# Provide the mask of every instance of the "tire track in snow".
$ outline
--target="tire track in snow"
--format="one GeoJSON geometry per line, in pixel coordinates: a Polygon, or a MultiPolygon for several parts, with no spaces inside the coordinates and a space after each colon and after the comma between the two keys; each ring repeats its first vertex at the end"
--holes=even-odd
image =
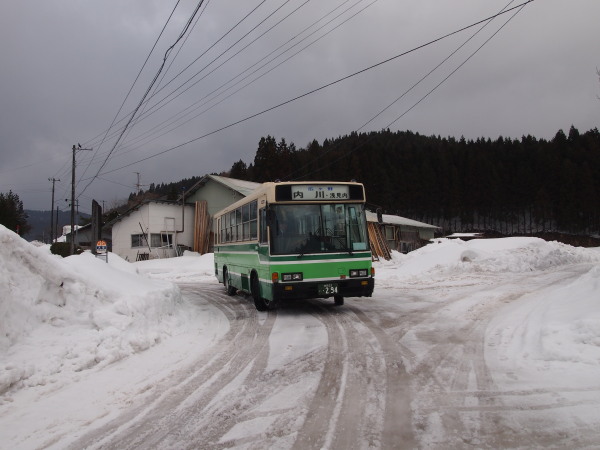
{"type": "Polygon", "coordinates": [[[384,422],[382,431],[381,448],[417,448],[412,428],[412,418],[410,384],[410,380],[403,363],[403,358],[412,358],[413,354],[397,342],[360,309],[355,307],[348,307],[369,329],[378,341],[385,360],[385,369],[380,373],[385,374],[386,382],[384,422]]]}
{"type": "Polygon", "coordinates": [[[328,338],[328,346],[325,364],[317,390],[308,407],[308,412],[301,430],[299,431],[293,448],[299,450],[324,448],[327,440],[332,421],[336,422],[339,414],[337,408],[340,402],[340,396],[343,392],[347,375],[347,343],[344,331],[336,321],[329,319],[335,317],[321,306],[311,302],[310,304],[313,316],[320,320],[326,327],[328,338]]]}
{"type": "Polygon", "coordinates": [[[390,448],[415,444],[412,436],[407,381],[394,345],[382,329],[378,327],[357,308],[347,305],[340,308],[327,305],[320,301],[310,302],[315,309],[313,315],[323,322],[328,332],[329,346],[321,381],[309,406],[309,413],[294,445],[295,449],[346,448],[390,448]]]}
{"type": "MultiPolygon", "coordinates": [[[[433,330],[427,324],[431,321],[430,310],[421,323],[413,323],[410,331],[431,348],[410,369],[414,385],[420,387],[415,399],[415,426],[427,440],[426,445],[443,446],[483,445],[493,448],[520,446],[552,446],[565,437],[555,432],[533,434],[523,428],[517,417],[526,418],[540,409],[565,407],[570,403],[557,401],[554,394],[538,400],[522,402],[526,392],[520,392],[518,400],[511,400],[512,393],[499,390],[485,360],[486,340],[486,329],[491,319],[506,304],[519,300],[533,291],[538,292],[540,285],[549,290],[555,284],[562,285],[568,280],[580,275],[580,271],[560,269],[542,272],[533,279],[533,288],[531,273],[524,276],[517,275],[506,281],[503,290],[507,292],[503,297],[485,298],[485,291],[478,290],[468,295],[477,301],[467,311],[468,316],[466,325],[454,324],[433,330]]],[[[465,298],[458,298],[440,305],[442,309],[463,302],[465,298]]],[[[540,394],[532,390],[531,395],[540,394]]],[[[565,446],[571,442],[566,439],[565,446]]],[[[492,292],[498,292],[497,286],[492,292]]],[[[578,401],[574,404],[586,404],[578,401]]]]}
{"type": "Polygon", "coordinates": [[[165,379],[156,387],[155,391],[145,403],[129,410],[100,428],[84,436],[69,448],[165,448],[174,442],[178,443],[185,442],[188,438],[178,432],[188,426],[197,429],[199,415],[221,391],[229,383],[241,372],[255,360],[258,350],[265,346],[274,320],[274,315],[270,314],[264,323],[260,324],[254,307],[240,297],[228,297],[221,290],[221,286],[202,285],[201,289],[194,289],[194,294],[200,296],[221,310],[229,320],[230,329],[210,351],[184,370],[178,370],[165,379]],[[186,405],[186,400],[192,396],[196,397],[198,402],[186,405]],[[190,407],[194,414],[190,415],[190,407]]]}

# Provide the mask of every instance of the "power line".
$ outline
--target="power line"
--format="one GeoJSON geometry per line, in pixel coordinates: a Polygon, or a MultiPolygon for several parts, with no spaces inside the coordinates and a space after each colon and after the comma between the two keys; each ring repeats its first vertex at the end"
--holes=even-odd
{"type": "Polygon", "coordinates": [[[189,28],[194,18],[204,1],[205,0],[200,0],[194,11],[184,27],[178,38],[176,39],[175,43],[170,46],[165,53],[162,63],[139,103],[131,115],[129,119],[112,148],[101,165],[96,174],[80,193],[83,193],[90,186],[96,176],[98,176],[108,161],[111,155],[117,146],[128,127],[131,123],[137,112],[142,105],[147,95],[148,95],[159,76],[171,51],[183,37],[189,28]]]}
{"type": "MultiPolygon", "coordinates": [[[[177,58],[190,37],[199,21],[200,18],[210,3],[210,0],[207,0],[202,11],[198,15],[190,31],[186,36],[180,46],[175,55],[171,60],[167,68],[163,73],[158,83],[155,85],[153,93],[151,94],[149,98],[152,98],[156,93],[161,84],[177,58]]],[[[149,102],[146,102],[141,114],[136,118],[134,123],[132,127],[137,125],[141,120],[140,116],[143,116],[145,109],[149,102]]],[[[131,128],[128,132],[127,135],[129,135],[131,128]]]]}
{"type": "MultiPolygon", "coordinates": [[[[533,0],[527,2],[505,11],[506,7],[500,13],[493,17],[479,30],[449,56],[454,54],[468,42],[495,18],[499,15],[519,8],[512,16],[482,44],[473,52],[456,68],[418,101],[407,110],[386,126],[384,129],[388,128],[395,123],[418,105],[461,68],[510,22],[515,16],[523,10],[525,6],[533,0]]],[[[359,144],[343,155],[327,164],[312,172],[305,173],[304,176],[316,173],[328,167],[345,158],[350,154],[368,144],[372,138],[368,138],[367,140],[359,144]]],[[[406,92],[375,116],[375,118],[406,94],[406,92]]],[[[294,174],[308,165],[308,164],[288,175],[285,179],[289,179],[294,174]]],[[[336,147],[333,147],[322,154],[324,155],[332,151],[336,147]]],[[[442,64],[439,64],[434,70],[438,68],[442,64]]],[[[511,1],[507,6],[514,2],[514,0],[511,1]]],[[[430,72],[425,76],[429,76],[430,72]]],[[[442,63],[446,61],[447,57],[442,63]]],[[[372,118],[367,124],[371,122],[372,118]]]]}
{"type": "MultiPolygon", "coordinates": [[[[494,19],[495,17],[486,22],[467,39],[438,64],[432,69],[387,106],[361,126],[354,131],[359,131],[364,128],[370,123],[372,122],[420,84],[459,51],[469,42],[489,25],[494,19]]],[[[285,176],[284,179],[290,179],[295,174],[300,172],[311,163],[308,163],[285,176]]],[[[337,146],[332,146],[320,155],[320,157],[326,155],[337,148],[337,146]]],[[[507,5],[500,10],[501,13],[515,1],[511,0],[507,5]]],[[[349,152],[351,153],[357,149],[356,147],[349,152]]],[[[358,147],[366,145],[366,143],[362,143],[358,147]]],[[[328,166],[339,160],[339,158],[327,166],[328,166]]],[[[311,174],[309,173],[303,175],[305,176],[311,174]]]]}
{"type": "MultiPolygon", "coordinates": [[[[493,18],[486,22],[467,39],[438,64],[409,88],[382,110],[356,130],[359,131],[364,128],[401,99],[415,88],[452,57],[470,42],[475,37],[487,27],[495,19],[493,18]]],[[[511,0],[505,7],[499,11],[501,12],[508,8],[516,0],[511,0]]]]}
{"type": "MultiPolygon", "coordinates": [[[[149,60],[160,39],[164,32],[174,13],[180,2],[180,0],[177,0],[175,5],[163,27],[146,58],[136,77],[124,99],[120,107],[114,117],[102,140],[98,146],[94,155],[98,152],[106,139],[109,132],[112,128],[123,108],[142,72],[149,60]]],[[[84,170],[82,176],[86,173],[93,158],[92,158],[84,170]]]]}
{"type": "MultiPolygon", "coordinates": [[[[360,0],[338,15],[327,22],[291,47],[283,51],[232,85],[210,98],[214,94],[249,70],[254,67],[293,40],[327,16],[339,9],[343,4],[338,6],[292,38],[264,57],[212,91],[194,103],[170,118],[162,122],[156,127],[134,138],[134,142],[142,140],[146,134],[155,135],[160,132],[156,137],[146,141],[135,148],[148,143],[159,137],[171,132],[212,109],[239,92],[273,71],[335,30],[379,0],[374,0],[369,4],[321,36],[308,44],[287,58],[225,97],[182,123],[162,133],[160,131],[178,122],[188,115],[206,105],[252,76],[284,54],[288,52],[350,10],[365,0],[360,0]],[[178,118],[174,118],[194,106],[197,106],[178,118]]],[[[197,83],[198,81],[158,108],[148,114],[150,115],[184,93],[197,83]]],[[[216,68],[202,79],[214,72],[216,68]]],[[[286,16],[283,20],[290,16],[286,16]]]]}
{"type": "MultiPolygon", "coordinates": [[[[150,99],[163,90],[169,85],[177,78],[188,69],[197,61],[214,47],[248,18],[263,4],[264,4],[266,0],[263,0],[254,8],[232,27],[225,33],[216,41],[212,44],[198,57],[191,63],[182,70],[170,80],[163,86],[154,93],[146,102],[148,102],[150,99]]],[[[129,113],[118,122],[123,122],[132,113],[129,113]]],[[[183,83],[183,85],[188,82],[189,79],[183,83]]],[[[176,90],[180,88],[182,85],[180,85],[176,90]]],[[[168,96],[172,94],[173,90],[168,96]]],[[[116,136],[117,132],[113,135],[116,136]]],[[[154,108],[154,104],[152,108],[154,108]]]]}
{"type": "MultiPolygon", "coordinates": [[[[197,110],[224,93],[231,89],[297,46],[365,0],[360,0],[347,8],[339,14],[328,21],[295,44],[269,60],[264,64],[219,94],[203,103],[200,103],[250,69],[266,59],[278,50],[298,37],[328,16],[332,14],[339,9],[350,0],[346,0],[345,2],[339,5],[274,50],[257,62],[250,66],[234,77],[206,95],[198,101],[171,118],[164,121],[156,127],[134,138],[133,142],[139,141],[144,139],[144,135],[161,133],[154,137],[131,149],[130,151],[134,150],[186,124],[215,107],[282,65],[338,28],[353,18],[378,1],[374,0],[370,3],[331,29],[267,71],[255,78],[216,103],[190,118],[184,122],[162,133],[159,132],[167,127],[176,123],[192,112],[197,110]],[[198,103],[202,104],[177,119],[174,118],[198,103]],[[171,124],[167,123],[171,120],[171,124]]],[[[200,81],[206,77],[205,76],[156,109],[149,111],[144,118],[154,113],[184,93],[200,81]]],[[[296,8],[292,13],[280,20],[275,26],[279,24],[288,17],[300,8],[296,8]]],[[[208,64],[199,72],[188,80],[189,81],[208,66],[208,64]]],[[[175,92],[178,88],[166,96],[162,101],[175,92]]],[[[153,106],[154,109],[160,102],[153,106]]],[[[305,1],[300,7],[305,5],[305,1]]],[[[185,85],[186,81],[180,87],[185,85]]],[[[226,53],[227,50],[220,55],[226,53]]]]}
{"type": "MultiPolygon", "coordinates": [[[[230,33],[237,27],[261,6],[267,0],[264,0],[258,5],[249,13],[234,26],[222,36],[205,51],[201,56],[205,54],[226,36],[230,33]]],[[[156,91],[147,99],[139,103],[146,105],[153,96],[165,88],[175,79],[195,62],[201,57],[198,57],[189,65],[177,75],[172,79],[163,87],[156,91]]],[[[135,112],[129,114],[119,121],[120,122],[124,121],[128,117],[130,118],[126,126],[122,128],[121,127],[119,139],[120,141],[123,136],[126,128],[131,122],[132,117],[135,112]]],[[[110,152],[106,157],[105,161],[101,167],[98,172],[99,173],[106,163],[111,154],[115,149],[118,143],[117,141],[110,152]]],[[[136,123],[142,119],[146,117],[153,112],[149,113],[136,119],[136,123]]],[[[110,136],[112,137],[116,136],[119,132],[117,131],[110,136]]],[[[90,160],[90,164],[94,160],[96,155],[93,156],[95,157],[90,160]]],[[[110,131],[110,127],[106,132],[108,134],[110,131]]],[[[84,190],[88,188],[90,184],[88,184],[84,190]]],[[[92,141],[99,137],[100,135],[95,138],[92,141]]],[[[104,139],[101,141],[104,142],[104,139]]],[[[139,104],[138,107],[139,109],[139,104]]],[[[112,129],[112,124],[111,127],[112,129]]],[[[93,177],[92,180],[93,182],[93,177]]]]}
{"type": "MultiPolygon", "coordinates": [[[[268,30],[248,44],[229,58],[224,61],[203,77],[197,80],[192,84],[176,95],[168,100],[167,99],[174,94],[201,73],[225,54],[262,24],[271,17],[291,0],[286,0],[283,4],[276,9],[260,22],[240,38],[191,77],[153,105],[145,116],[141,118],[141,120],[146,118],[153,114],[182,95],[201,81],[239,54],[249,46],[277,25],[282,22],[285,18],[280,20],[280,21],[268,30]]],[[[180,73],[180,74],[197,61],[202,56],[207,53],[209,49],[207,49],[204,53],[197,58],[180,73]]],[[[237,26],[258,8],[260,4],[237,24],[234,28],[237,26]]],[[[172,119],[168,119],[159,125],[159,126],[167,122],[172,119]]],[[[306,0],[301,6],[306,4],[311,0],[306,0]]],[[[176,77],[163,87],[164,88],[173,81],[176,77]]],[[[182,113],[181,112],[174,115],[176,116],[182,113]]],[[[153,134],[153,130],[148,131],[153,134]]],[[[138,139],[139,136],[133,139],[138,139]]],[[[148,132],[141,134],[147,134],[148,132]]],[[[215,43],[211,48],[214,47],[215,43]]],[[[157,94],[160,90],[156,92],[157,94]]]]}
{"type": "Polygon", "coordinates": [[[175,146],[123,166],[103,173],[108,174],[153,158],[164,154],[232,127],[274,110],[332,86],[373,69],[424,48],[456,34],[481,24],[501,15],[522,7],[534,1],[535,0],[529,0],[514,7],[501,12],[442,36],[382,61],[331,82],[273,106],[234,122],[175,146]]]}

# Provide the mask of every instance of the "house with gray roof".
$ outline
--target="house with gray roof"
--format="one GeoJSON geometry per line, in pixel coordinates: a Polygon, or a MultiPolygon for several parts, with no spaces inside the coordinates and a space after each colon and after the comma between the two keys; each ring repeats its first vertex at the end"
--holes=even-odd
{"type": "Polygon", "coordinates": [[[389,248],[403,253],[407,253],[421,247],[434,238],[435,232],[440,230],[440,227],[395,215],[382,214],[379,219],[377,214],[373,212],[367,211],[366,218],[371,227],[376,227],[389,248]]]}
{"type": "MultiPolygon", "coordinates": [[[[135,206],[106,225],[112,228],[112,251],[127,260],[131,261],[178,256],[185,250],[191,250],[201,253],[211,252],[214,241],[214,233],[212,217],[219,211],[247,196],[262,184],[216,175],[206,175],[179,196],[177,201],[157,200],[147,200],[135,206]]],[[[367,212],[367,221],[378,230],[377,234],[381,243],[386,242],[388,247],[405,253],[420,247],[434,237],[434,233],[439,227],[398,216],[383,214],[380,222],[376,213],[367,212]]]]}
{"type": "Polygon", "coordinates": [[[211,218],[218,211],[246,196],[260,184],[214,175],[206,175],[181,195],[177,201],[157,200],[145,200],[111,221],[107,226],[112,227],[112,251],[127,260],[131,261],[179,256],[186,250],[192,250],[202,253],[211,252],[214,239],[211,218]]]}

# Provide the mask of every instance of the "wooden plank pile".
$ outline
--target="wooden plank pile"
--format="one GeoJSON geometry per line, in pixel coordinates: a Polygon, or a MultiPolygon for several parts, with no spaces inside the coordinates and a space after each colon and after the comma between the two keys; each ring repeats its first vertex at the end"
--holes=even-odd
{"type": "Polygon", "coordinates": [[[370,243],[373,259],[378,260],[380,256],[387,260],[391,260],[391,251],[387,242],[382,232],[380,227],[376,223],[372,222],[368,222],[368,230],[370,243]]]}
{"type": "Polygon", "coordinates": [[[208,253],[210,248],[211,226],[211,219],[207,209],[207,201],[201,201],[195,203],[194,237],[193,250],[201,254],[208,253]]]}

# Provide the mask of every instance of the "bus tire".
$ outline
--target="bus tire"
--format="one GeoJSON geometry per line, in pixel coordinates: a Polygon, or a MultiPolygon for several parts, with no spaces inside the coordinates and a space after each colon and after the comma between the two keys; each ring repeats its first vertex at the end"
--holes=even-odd
{"type": "Polygon", "coordinates": [[[340,306],[344,305],[344,300],[343,296],[339,295],[335,295],[334,297],[334,301],[335,305],[340,306]]]}
{"type": "Polygon", "coordinates": [[[251,293],[254,301],[255,307],[258,311],[267,311],[272,308],[272,302],[268,301],[261,297],[260,292],[260,285],[257,273],[252,271],[251,278],[251,293]]]}
{"type": "Polygon", "coordinates": [[[229,275],[227,269],[228,268],[223,268],[223,282],[226,289],[226,291],[227,295],[232,296],[236,294],[237,293],[237,289],[235,287],[230,284],[229,275]]]}

